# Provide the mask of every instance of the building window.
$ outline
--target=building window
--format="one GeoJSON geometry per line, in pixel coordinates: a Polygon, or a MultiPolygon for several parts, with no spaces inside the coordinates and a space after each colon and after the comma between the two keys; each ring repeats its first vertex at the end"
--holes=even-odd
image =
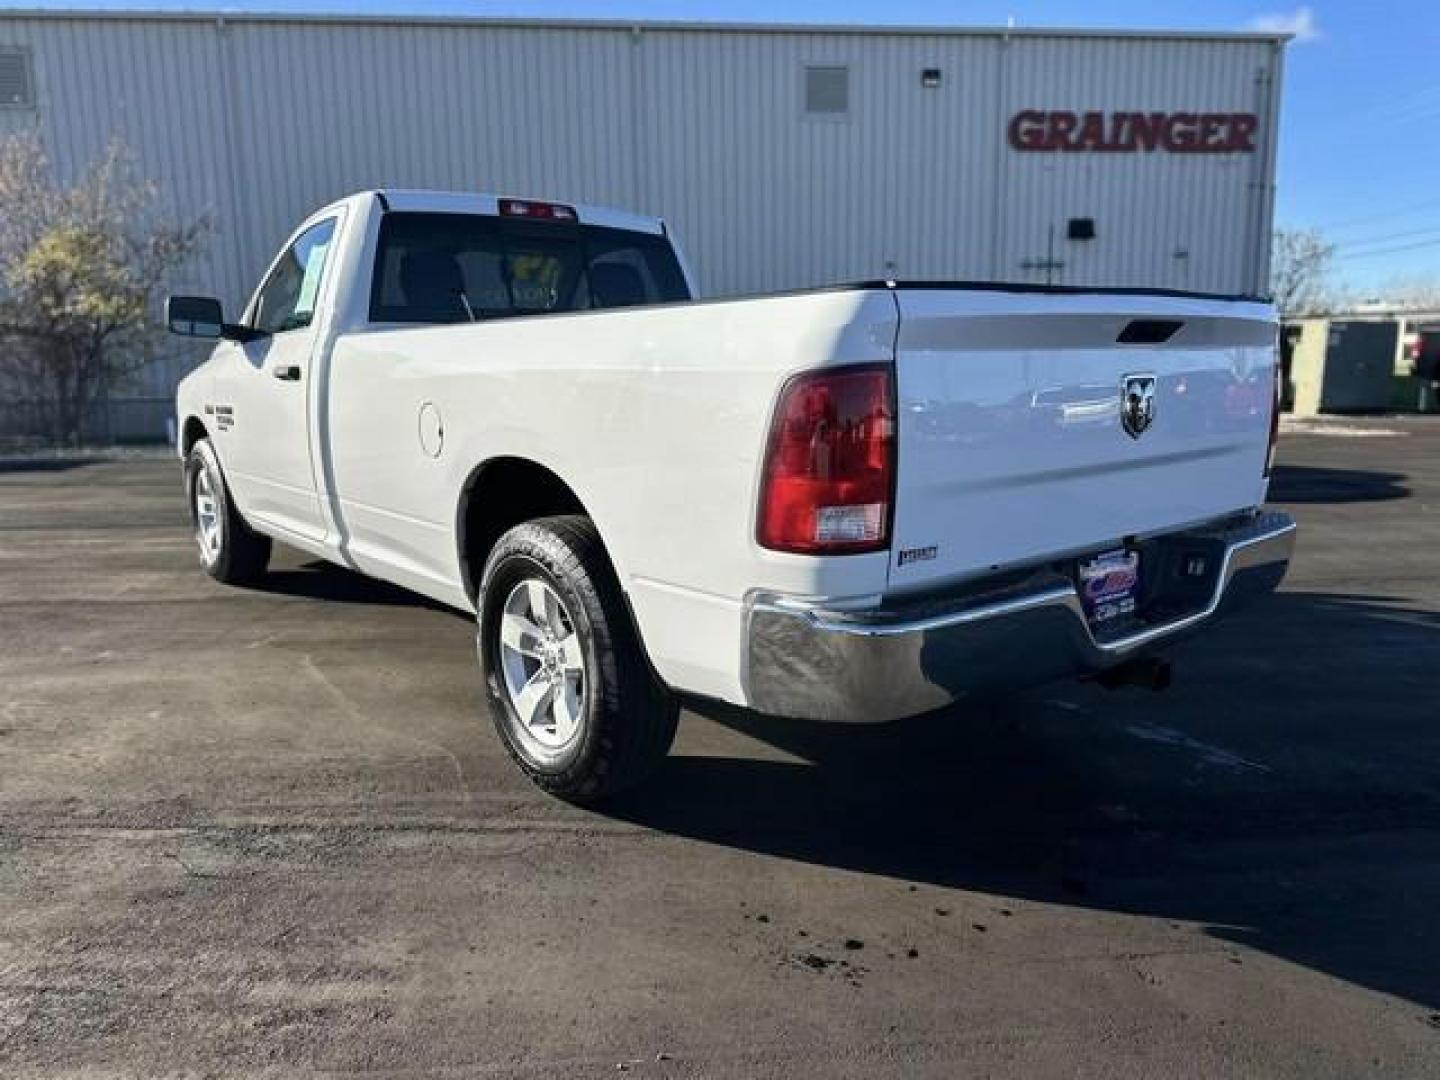
{"type": "Polygon", "coordinates": [[[33,82],[29,51],[22,48],[0,45],[0,108],[29,108],[35,105],[33,82]]]}
{"type": "Polygon", "coordinates": [[[805,111],[807,115],[826,116],[843,116],[848,113],[849,101],[849,69],[842,66],[810,66],[805,69],[805,111]]]}

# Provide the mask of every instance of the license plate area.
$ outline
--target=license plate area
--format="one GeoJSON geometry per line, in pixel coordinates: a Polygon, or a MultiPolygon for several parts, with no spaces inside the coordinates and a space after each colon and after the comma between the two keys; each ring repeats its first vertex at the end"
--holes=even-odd
{"type": "Polygon", "coordinates": [[[1077,561],[1076,569],[1077,589],[1087,621],[1096,630],[1110,630],[1136,619],[1141,585],[1141,559],[1138,550],[1117,549],[1077,561]]]}

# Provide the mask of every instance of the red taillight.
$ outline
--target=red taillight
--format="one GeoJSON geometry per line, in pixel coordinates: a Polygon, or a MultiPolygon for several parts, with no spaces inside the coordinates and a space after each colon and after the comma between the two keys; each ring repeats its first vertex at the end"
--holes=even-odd
{"type": "Polygon", "coordinates": [[[571,222],[577,221],[576,211],[571,207],[560,204],[514,199],[500,199],[499,204],[500,216],[571,222]]]}
{"type": "Polygon", "coordinates": [[[770,434],[763,474],[757,529],[758,543],[773,550],[812,554],[850,553],[879,550],[888,546],[895,473],[895,417],[892,367],[887,364],[810,372],[791,379],[782,390],[770,434]]]}
{"type": "Polygon", "coordinates": [[[1279,420],[1283,396],[1283,370],[1279,355],[1276,355],[1274,367],[1274,388],[1269,427],[1269,443],[1263,476],[1267,478],[1271,475],[1275,460],[1278,443],[1279,420]]]}

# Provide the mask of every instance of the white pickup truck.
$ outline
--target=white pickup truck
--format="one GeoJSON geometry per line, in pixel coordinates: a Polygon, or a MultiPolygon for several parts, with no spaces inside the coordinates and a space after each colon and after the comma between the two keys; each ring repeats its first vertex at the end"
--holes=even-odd
{"type": "Polygon", "coordinates": [[[1155,650],[1245,599],[1275,589],[1289,563],[1295,523],[1263,509],[1275,439],[1276,314],[1265,302],[1188,294],[1007,285],[880,282],[742,299],[698,300],[684,260],[662,221],[609,210],[468,194],[371,190],[315,212],[289,238],[236,323],[209,297],[170,297],[166,317],[172,332],[223,340],[178,389],[179,446],[203,567],[221,582],[251,582],[264,572],[273,539],[478,614],[479,666],[499,733],[518,764],[544,789],[574,800],[596,799],[643,779],[669,751],[682,692],[798,719],[880,722],[933,709],[966,695],[1078,675],[1156,685],[1168,671],[1155,650]]]}

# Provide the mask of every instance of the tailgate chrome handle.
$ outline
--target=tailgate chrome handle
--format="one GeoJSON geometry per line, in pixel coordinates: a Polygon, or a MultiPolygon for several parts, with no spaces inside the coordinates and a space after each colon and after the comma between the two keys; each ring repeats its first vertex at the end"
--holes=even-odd
{"type": "Polygon", "coordinates": [[[297,365],[283,365],[273,368],[272,373],[275,378],[286,381],[299,381],[301,377],[301,368],[297,365]]]}

